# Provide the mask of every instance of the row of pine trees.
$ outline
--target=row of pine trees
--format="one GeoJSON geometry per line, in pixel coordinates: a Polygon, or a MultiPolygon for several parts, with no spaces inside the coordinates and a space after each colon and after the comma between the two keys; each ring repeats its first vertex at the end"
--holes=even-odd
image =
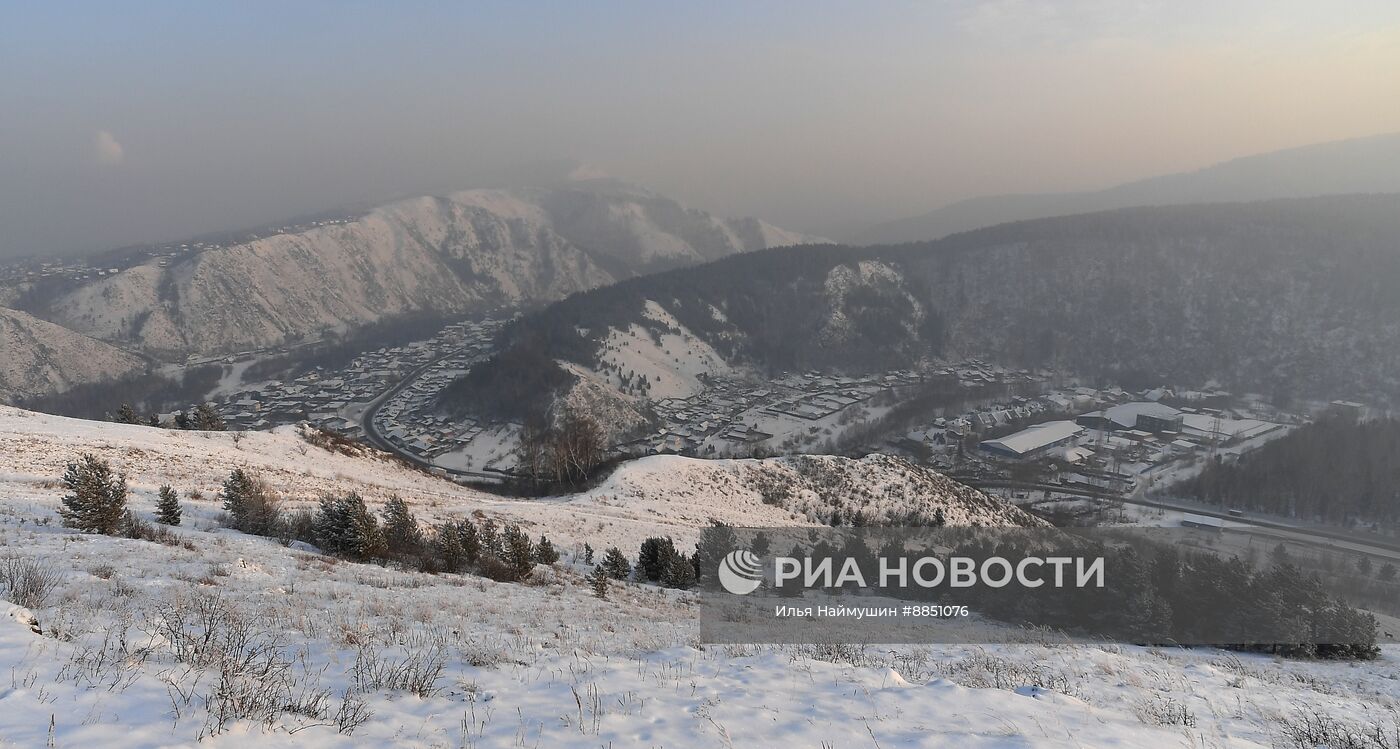
{"type": "Polygon", "coordinates": [[[158,414],[152,412],[143,420],[134,407],[127,403],[122,403],[115,412],[108,413],[108,419],[116,423],[133,424],[144,424],[155,427],[202,431],[226,431],[226,424],[222,417],[211,403],[203,403],[188,411],[176,411],[169,422],[164,422],[158,414]]]}
{"type": "MultiPolygon", "coordinates": [[[[414,566],[423,571],[478,574],[499,581],[520,581],[528,577],[537,565],[554,565],[561,555],[546,535],[533,539],[517,524],[498,525],[493,519],[449,520],[434,526],[423,527],[402,498],[391,496],[376,516],[357,492],[323,496],[315,510],[283,511],[281,497],[263,480],[245,469],[233,469],[219,492],[227,526],[249,534],[313,544],[324,553],[360,562],[395,563],[414,566]]],[[[617,547],[608,548],[597,561],[592,545],[584,544],[583,562],[592,567],[588,580],[596,595],[606,598],[609,582],[634,580],[677,589],[694,588],[707,561],[714,561],[735,546],[733,530],[717,524],[706,530],[693,555],[681,552],[670,537],[653,537],[641,542],[635,564],[617,547]]],[[[131,537],[148,537],[152,533],[127,507],[129,492],[126,477],[92,454],[85,454],[66,468],[62,481],[66,491],[60,511],[64,526],[84,532],[131,537]]],[[[154,520],[163,526],[179,526],[184,515],[177,492],[169,485],[159,487],[154,520]]]]}

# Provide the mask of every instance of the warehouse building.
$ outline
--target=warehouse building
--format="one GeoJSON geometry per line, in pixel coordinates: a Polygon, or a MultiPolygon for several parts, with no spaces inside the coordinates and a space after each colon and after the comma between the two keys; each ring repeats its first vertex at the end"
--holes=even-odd
{"type": "Polygon", "coordinates": [[[1179,432],[1182,427],[1182,411],[1163,404],[1147,401],[1137,401],[1123,404],[1081,415],[1076,421],[1081,426],[1108,431],[1139,430],[1152,433],[1179,432]]]}
{"type": "Polygon", "coordinates": [[[980,442],[981,450],[1003,457],[1018,459],[1028,459],[1044,457],[1059,449],[1072,446],[1084,431],[1083,427],[1071,421],[1051,421],[1036,425],[1004,437],[980,442]]]}

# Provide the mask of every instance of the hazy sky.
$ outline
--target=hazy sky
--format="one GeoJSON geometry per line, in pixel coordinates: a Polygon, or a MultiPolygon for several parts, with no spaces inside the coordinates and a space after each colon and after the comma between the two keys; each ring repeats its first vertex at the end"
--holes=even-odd
{"type": "Polygon", "coordinates": [[[83,251],[249,225],[347,203],[498,183],[545,162],[577,160],[717,213],[761,216],[792,228],[831,234],[850,224],[920,213],[959,198],[988,193],[1090,188],[1295,145],[1400,130],[1400,2],[1104,1],[1086,2],[576,2],[572,3],[240,2],[0,3],[0,254],[83,251]]]}

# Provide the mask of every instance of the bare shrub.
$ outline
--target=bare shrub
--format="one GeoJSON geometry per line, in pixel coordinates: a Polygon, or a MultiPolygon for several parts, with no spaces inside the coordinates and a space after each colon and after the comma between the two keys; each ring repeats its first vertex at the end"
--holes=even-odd
{"type": "Polygon", "coordinates": [[[357,728],[370,720],[373,716],[373,711],[369,709],[366,703],[347,689],[342,698],[341,706],[334,717],[334,721],[340,734],[349,735],[357,728]]]}
{"type": "Polygon", "coordinates": [[[1197,717],[1183,704],[1170,697],[1159,695],[1155,695],[1136,703],[1133,707],[1133,712],[1144,724],[1160,726],[1182,726],[1188,728],[1194,728],[1197,724],[1197,717]]]}
{"type": "Polygon", "coordinates": [[[228,662],[234,663],[243,671],[269,670],[273,661],[280,658],[280,642],[272,635],[256,631],[252,621],[238,614],[223,598],[217,595],[200,593],[187,598],[181,597],[158,606],[155,614],[147,619],[148,633],[164,641],[177,661],[202,669],[209,668],[228,662]]]}
{"type": "Polygon", "coordinates": [[[181,542],[178,536],[163,525],[156,525],[143,521],[128,510],[123,517],[119,533],[123,537],[158,543],[169,546],[178,546],[181,542]]]}
{"type": "Polygon", "coordinates": [[[1022,663],[979,650],[958,661],[936,663],[932,669],[937,675],[964,686],[976,688],[991,688],[1012,690],[1024,686],[1033,686],[1067,695],[1083,698],[1082,691],[1071,675],[1037,663],[1022,663]]]}
{"type": "Polygon", "coordinates": [[[294,511],[284,514],[277,525],[275,536],[284,546],[289,545],[294,541],[300,541],[314,545],[316,540],[315,535],[316,514],[311,508],[301,508],[294,511]]]}
{"type": "MultiPolygon", "coordinates": [[[[199,594],[191,597],[176,599],[159,607],[147,623],[148,634],[167,645],[174,658],[196,670],[210,670],[216,677],[212,689],[201,697],[207,716],[203,736],[221,733],[232,721],[249,720],[271,725],[288,713],[319,720],[331,720],[331,692],[318,686],[319,674],[295,672],[293,661],[284,654],[281,638],[257,624],[260,620],[244,616],[217,595],[199,594]]],[[[334,717],[338,726],[343,726],[344,704],[334,717]]]]}
{"type": "Polygon", "coordinates": [[[1315,708],[1304,708],[1289,716],[1280,719],[1280,737],[1290,746],[1300,749],[1311,749],[1315,747],[1327,747],[1331,749],[1400,749],[1400,714],[1392,709],[1388,717],[1377,717],[1364,722],[1355,723],[1343,722],[1315,708]]]}
{"type": "Polygon", "coordinates": [[[335,431],[307,424],[302,427],[300,436],[308,443],[333,453],[338,453],[354,457],[366,454],[368,450],[365,445],[335,431]]]}
{"type": "Polygon", "coordinates": [[[62,579],[60,573],[46,560],[16,557],[0,558],[0,583],[4,584],[7,599],[22,607],[32,609],[44,608],[62,579]]]}
{"type": "Polygon", "coordinates": [[[358,651],[352,674],[355,692],[368,693],[387,689],[392,690],[406,691],[421,697],[433,696],[439,689],[437,685],[445,666],[446,658],[444,651],[439,647],[434,646],[420,652],[411,652],[401,659],[394,659],[377,654],[367,647],[361,647],[358,651]]]}

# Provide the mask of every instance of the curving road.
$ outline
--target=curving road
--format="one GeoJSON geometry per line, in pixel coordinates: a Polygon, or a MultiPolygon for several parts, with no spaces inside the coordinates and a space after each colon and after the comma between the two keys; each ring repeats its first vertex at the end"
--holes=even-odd
{"type": "Polygon", "coordinates": [[[367,440],[375,447],[433,471],[444,472],[448,475],[480,481],[484,480],[498,482],[504,482],[509,476],[502,473],[456,469],[439,466],[419,456],[396,445],[382,435],[375,425],[376,417],[383,406],[410,386],[422,375],[443,360],[461,353],[462,349],[454,349],[435,358],[414,369],[391,388],[373,400],[361,415],[361,425],[367,440]]]}

